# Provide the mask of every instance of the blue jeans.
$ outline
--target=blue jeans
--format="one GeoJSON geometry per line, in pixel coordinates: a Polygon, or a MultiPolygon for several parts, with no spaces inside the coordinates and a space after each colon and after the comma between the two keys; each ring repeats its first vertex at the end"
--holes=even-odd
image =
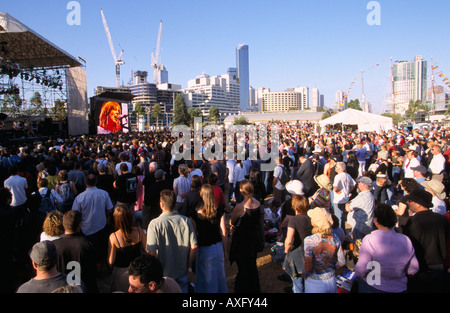
{"type": "Polygon", "coordinates": [[[345,230],[345,225],[347,214],[347,213],[345,210],[345,204],[340,204],[334,203],[333,202],[332,207],[333,205],[334,215],[338,218],[340,227],[345,230]]]}
{"type": "Polygon", "coordinates": [[[304,290],[303,277],[300,277],[295,279],[291,277],[292,283],[293,281],[293,285],[292,289],[293,293],[304,293],[304,290]]]}
{"type": "Polygon", "coordinates": [[[179,285],[183,293],[188,293],[189,291],[189,284],[188,275],[186,272],[186,274],[174,280],[179,284],[179,285]]]}
{"type": "Polygon", "coordinates": [[[196,259],[196,274],[195,293],[228,293],[225,271],[225,261],[222,241],[209,246],[198,246],[198,253],[196,259]]]}

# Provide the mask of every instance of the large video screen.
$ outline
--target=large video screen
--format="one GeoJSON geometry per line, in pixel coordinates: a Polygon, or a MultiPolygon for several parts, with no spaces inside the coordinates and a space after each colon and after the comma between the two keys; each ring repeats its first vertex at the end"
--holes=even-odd
{"type": "Polygon", "coordinates": [[[97,127],[97,134],[108,134],[112,133],[125,132],[125,133],[129,131],[128,112],[128,103],[123,103],[115,101],[98,101],[96,105],[96,112],[95,116],[97,127]]]}

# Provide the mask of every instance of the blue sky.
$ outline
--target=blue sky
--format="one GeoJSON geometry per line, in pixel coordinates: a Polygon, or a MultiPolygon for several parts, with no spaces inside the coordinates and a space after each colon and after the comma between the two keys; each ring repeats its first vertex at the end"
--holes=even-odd
{"type": "Polygon", "coordinates": [[[369,26],[366,17],[372,11],[367,9],[368,0],[270,0],[230,0],[224,1],[208,0],[121,1],[111,0],[79,1],[81,9],[81,25],[68,25],[66,19],[70,11],[66,7],[69,1],[61,0],[33,1],[28,0],[3,2],[0,11],[8,13],[64,50],[76,57],[81,55],[87,62],[88,96],[92,96],[96,86],[115,86],[115,68],[101,19],[100,8],[104,10],[117,51],[124,48],[126,64],[121,68],[123,81],[126,85],[131,77],[131,71],[143,70],[149,72],[149,80],[152,81],[151,54],[155,49],[160,19],[163,23],[161,50],[162,62],[169,72],[169,81],[187,87],[187,81],[204,72],[210,75],[225,74],[228,67],[235,67],[235,48],[242,43],[249,45],[250,63],[250,83],[254,88],[263,87],[278,91],[299,86],[318,87],[325,98],[325,105],[332,108],[336,90],[350,91],[350,98],[361,98],[361,71],[371,69],[364,74],[365,97],[371,102],[376,113],[380,113],[384,108],[386,95],[389,91],[390,60],[413,60],[416,55],[421,55],[429,62],[432,56],[435,63],[444,71],[450,72],[449,48],[450,42],[447,36],[450,1],[379,0],[381,25],[369,26]]]}

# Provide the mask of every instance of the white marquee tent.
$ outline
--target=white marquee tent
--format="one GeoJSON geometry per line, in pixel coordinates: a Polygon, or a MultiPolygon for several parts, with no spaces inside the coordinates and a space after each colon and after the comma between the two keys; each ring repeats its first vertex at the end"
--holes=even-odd
{"type": "Polygon", "coordinates": [[[394,129],[393,122],[392,118],[387,117],[375,114],[365,112],[353,109],[348,109],[319,122],[320,127],[324,128],[329,125],[342,125],[357,126],[359,132],[386,131],[394,129]]]}

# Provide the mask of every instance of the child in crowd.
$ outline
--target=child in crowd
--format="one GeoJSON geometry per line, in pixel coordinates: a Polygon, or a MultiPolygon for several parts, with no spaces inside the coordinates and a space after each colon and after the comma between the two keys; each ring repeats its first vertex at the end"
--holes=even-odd
{"type": "Polygon", "coordinates": [[[277,199],[271,199],[269,202],[269,207],[264,209],[265,231],[265,237],[267,242],[274,242],[276,239],[281,237],[281,202],[277,199]]]}

